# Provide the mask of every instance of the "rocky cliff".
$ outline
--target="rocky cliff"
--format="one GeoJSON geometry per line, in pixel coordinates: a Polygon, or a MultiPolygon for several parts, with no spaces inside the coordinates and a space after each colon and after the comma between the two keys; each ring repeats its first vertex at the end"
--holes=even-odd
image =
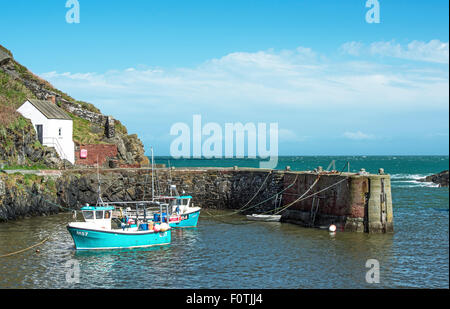
{"type": "Polygon", "coordinates": [[[43,165],[50,168],[60,168],[68,163],[60,160],[55,152],[38,144],[34,130],[29,120],[23,118],[15,110],[28,99],[51,100],[66,111],[72,118],[74,123],[73,139],[76,145],[93,144],[117,144],[118,151],[117,160],[124,164],[146,166],[149,162],[144,153],[144,148],[142,143],[135,134],[129,135],[126,128],[117,119],[103,114],[92,104],[76,100],[54,87],[49,83],[35,75],[15,60],[11,52],[0,45],[0,164],[15,165],[43,165]]]}

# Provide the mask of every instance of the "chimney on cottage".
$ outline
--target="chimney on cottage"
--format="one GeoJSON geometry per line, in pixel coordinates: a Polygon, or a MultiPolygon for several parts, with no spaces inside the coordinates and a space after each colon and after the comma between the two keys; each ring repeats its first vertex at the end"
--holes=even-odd
{"type": "Polygon", "coordinates": [[[56,96],[52,95],[51,95],[47,97],[47,100],[53,102],[51,103],[56,104],[56,96]]]}

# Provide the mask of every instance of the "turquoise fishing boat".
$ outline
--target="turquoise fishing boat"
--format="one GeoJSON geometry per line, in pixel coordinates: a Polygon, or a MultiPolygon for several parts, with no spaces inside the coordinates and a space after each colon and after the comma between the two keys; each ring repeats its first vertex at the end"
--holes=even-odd
{"type": "Polygon", "coordinates": [[[169,200],[169,206],[171,209],[171,213],[169,217],[169,223],[170,227],[175,228],[188,228],[197,227],[198,221],[200,215],[201,207],[194,207],[191,201],[193,196],[174,196],[172,197],[162,197],[169,200]]]}
{"type": "Polygon", "coordinates": [[[101,206],[86,206],[81,209],[85,222],[72,222],[68,224],[67,228],[74,241],[76,250],[96,250],[133,248],[157,246],[170,244],[171,240],[171,228],[168,223],[160,222],[148,222],[145,218],[142,220],[125,217],[121,220],[114,222],[115,228],[112,227],[112,213],[115,207],[107,205],[101,206]]]}

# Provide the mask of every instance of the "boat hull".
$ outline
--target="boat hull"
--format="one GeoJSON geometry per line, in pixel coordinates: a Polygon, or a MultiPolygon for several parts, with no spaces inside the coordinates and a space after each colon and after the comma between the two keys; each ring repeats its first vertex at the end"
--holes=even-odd
{"type": "Polygon", "coordinates": [[[78,250],[97,250],[120,249],[145,247],[158,246],[170,244],[171,240],[171,231],[170,229],[164,232],[154,232],[150,231],[146,232],[129,233],[113,231],[103,231],[77,227],[73,227],[69,225],[67,228],[72,237],[75,244],[75,248],[78,250]]]}
{"type": "Polygon", "coordinates": [[[281,216],[282,215],[258,215],[254,214],[252,215],[248,215],[245,217],[249,220],[253,221],[270,222],[280,222],[281,216]]]}
{"type": "Polygon", "coordinates": [[[197,210],[192,212],[183,214],[181,216],[181,220],[179,221],[169,222],[170,227],[175,228],[188,228],[197,227],[198,221],[200,214],[200,210],[197,210]]]}

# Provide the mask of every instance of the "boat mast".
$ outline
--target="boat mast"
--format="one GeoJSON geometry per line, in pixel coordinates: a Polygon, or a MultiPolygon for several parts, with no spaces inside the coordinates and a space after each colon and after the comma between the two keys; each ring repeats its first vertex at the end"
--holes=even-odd
{"type": "Polygon", "coordinates": [[[104,203],[101,197],[101,189],[100,182],[99,171],[98,154],[97,156],[97,170],[98,186],[98,196],[97,205],[103,205],[104,203]]]}
{"type": "Polygon", "coordinates": [[[171,181],[171,169],[170,160],[168,160],[169,174],[168,186],[169,188],[168,187],[169,191],[169,196],[172,196],[171,181]]]}
{"type": "Polygon", "coordinates": [[[152,163],[151,161],[152,167],[152,201],[154,201],[154,162],[153,147],[151,147],[151,159],[152,163]]]}

